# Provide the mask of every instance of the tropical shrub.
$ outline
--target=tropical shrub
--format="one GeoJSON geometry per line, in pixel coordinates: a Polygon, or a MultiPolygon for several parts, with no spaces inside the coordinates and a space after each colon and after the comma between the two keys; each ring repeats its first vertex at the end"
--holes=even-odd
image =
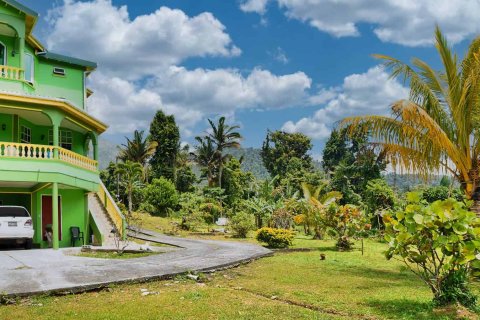
{"type": "Polygon", "coordinates": [[[144,200],[145,202],[144,209],[148,212],[153,215],[167,215],[168,211],[173,209],[179,204],[179,198],[175,186],[171,181],[163,178],[155,179],[144,190],[144,200]]]}
{"type": "Polygon", "coordinates": [[[422,199],[430,203],[432,203],[438,200],[445,200],[449,198],[453,198],[459,201],[461,201],[463,196],[460,190],[456,189],[451,189],[448,187],[440,185],[441,186],[432,186],[424,189],[422,193],[422,199]]]}
{"type": "Polygon", "coordinates": [[[254,230],[255,227],[254,216],[244,211],[240,211],[235,214],[230,220],[230,227],[233,232],[234,235],[241,238],[246,238],[249,231],[254,230]]]}
{"type": "Polygon", "coordinates": [[[332,206],[327,209],[324,222],[328,229],[329,234],[337,238],[336,246],[339,250],[344,251],[351,250],[353,244],[350,239],[360,236],[365,230],[370,228],[370,227],[364,214],[359,208],[353,205],[346,205],[344,206],[332,206]]]}
{"type": "Polygon", "coordinates": [[[209,224],[213,224],[221,215],[223,211],[223,209],[221,205],[217,203],[213,202],[204,202],[206,203],[201,203],[198,208],[203,214],[205,222],[209,224]]]}
{"type": "Polygon", "coordinates": [[[285,208],[278,208],[278,209],[274,211],[271,217],[270,224],[273,228],[284,229],[289,229],[292,227],[293,223],[293,218],[291,213],[285,208]]]}
{"type": "Polygon", "coordinates": [[[372,222],[379,230],[382,226],[381,216],[384,211],[392,209],[395,205],[396,201],[395,193],[394,192],[384,179],[375,179],[368,182],[364,194],[364,201],[368,211],[368,213],[372,218],[372,222]]]}
{"type": "Polygon", "coordinates": [[[306,215],[304,214],[297,214],[299,215],[295,215],[293,218],[294,223],[299,226],[304,225],[306,221],[306,215]]]}
{"type": "MultiPolygon", "coordinates": [[[[403,260],[408,267],[429,286],[433,294],[435,304],[444,305],[455,303],[459,303],[467,307],[473,307],[476,303],[476,298],[471,294],[466,281],[468,272],[474,268],[480,267],[480,219],[473,213],[467,210],[466,205],[451,198],[443,201],[436,201],[429,205],[425,205],[420,202],[413,202],[406,206],[405,210],[397,212],[392,215],[387,214],[383,217],[386,227],[385,239],[390,243],[386,255],[387,259],[398,257],[403,260]]],[[[416,197],[410,196],[408,200],[412,201],[416,197]]]]}
{"type": "Polygon", "coordinates": [[[293,240],[294,236],[294,232],[286,229],[282,229],[270,228],[265,227],[258,230],[256,236],[257,241],[266,243],[269,247],[274,248],[284,248],[292,245],[293,240]]]}

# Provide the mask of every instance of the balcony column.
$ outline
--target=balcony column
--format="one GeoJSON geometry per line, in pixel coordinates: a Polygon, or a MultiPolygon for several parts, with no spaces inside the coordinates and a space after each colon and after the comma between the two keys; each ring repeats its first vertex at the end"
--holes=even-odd
{"type": "Polygon", "coordinates": [[[93,148],[93,159],[96,161],[98,161],[98,155],[99,151],[98,144],[98,134],[92,131],[91,136],[93,148]]]}
{"type": "Polygon", "coordinates": [[[58,148],[59,144],[59,125],[54,123],[53,126],[53,144],[56,148],[54,150],[54,159],[58,159],[59,157],[59,152],[58,148]]]}
{"type": "Polygon", "coordinates": [[[52,220],[53,242],[53,249],[57,250],[58,248],[59,250],[59,221],[58,216],[59,212],[58,207],[59,209],[58,196],[58,184],[59,183],[55,182],[52,185],[52,220]]]}
{"type": "Polygon", "coordinates": [[[59,154],[58,150],[59,144],[59,129],[62,122],[65,116],[61,113],[55,110],[44,110],[43,113],[45,113],[50,119],[52,123],[53,138],[54,154],[54,158],[57,159],[59,158],[59,154]]]}
{"type": "Polygon", "coordinates": [[[89,216],[88,201],[88,197],[89,193],[85,192],[84,195],[84,237],[84,241],[83,245],[88,245],[89,243],[90,236],[89,229],[89,216]]]}
{"type": "Polygon", "coordinates": [[[20,58],[20,68],[23,69],[24,69],[24,67],[25,61],[24,63],[25,55],[25,38],[23,37],[19,37],[18,42],[19,40],[18,45],[19,43],[18,47],[20,58]]]}

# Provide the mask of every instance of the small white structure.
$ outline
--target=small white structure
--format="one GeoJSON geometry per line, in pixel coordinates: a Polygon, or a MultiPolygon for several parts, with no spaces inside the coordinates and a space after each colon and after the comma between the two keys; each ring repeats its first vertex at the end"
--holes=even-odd
{"type": "Polygon", "coordinates": [[[216,221],[216,225],[221,226],[226,226],[229,222],[230,221],[226,218],[221,217],[216,221]]]}

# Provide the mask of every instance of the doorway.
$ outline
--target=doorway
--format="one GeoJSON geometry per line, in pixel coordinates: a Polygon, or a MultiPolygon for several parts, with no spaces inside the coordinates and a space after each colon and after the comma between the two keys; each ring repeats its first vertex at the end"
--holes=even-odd
{"type": "MultiPolygon", "coordinates": [[[[46,231],[46,227],[53,224],[53,200],[52,196],[48,195],[42,195],[42,239],[47,242],[46,231]]],[[[59,227],[58,234],[59,240],[62,240],[62,220],[61,199],[61,195],[58,198],[58,223],[59,227]]]]}

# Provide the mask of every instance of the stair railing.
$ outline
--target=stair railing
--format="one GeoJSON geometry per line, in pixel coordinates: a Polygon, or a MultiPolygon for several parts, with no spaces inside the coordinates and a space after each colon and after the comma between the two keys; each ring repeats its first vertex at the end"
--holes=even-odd
{"type": "Polygon", "coordinates": [[[113,223],[116,229],[119,233],[122,239],[122,240],[126,240],[126,219],[108,191],[105,186],[101,181],[100,184],[100,189],[97,194],[107,213],[109,217],[113,223]]]}

